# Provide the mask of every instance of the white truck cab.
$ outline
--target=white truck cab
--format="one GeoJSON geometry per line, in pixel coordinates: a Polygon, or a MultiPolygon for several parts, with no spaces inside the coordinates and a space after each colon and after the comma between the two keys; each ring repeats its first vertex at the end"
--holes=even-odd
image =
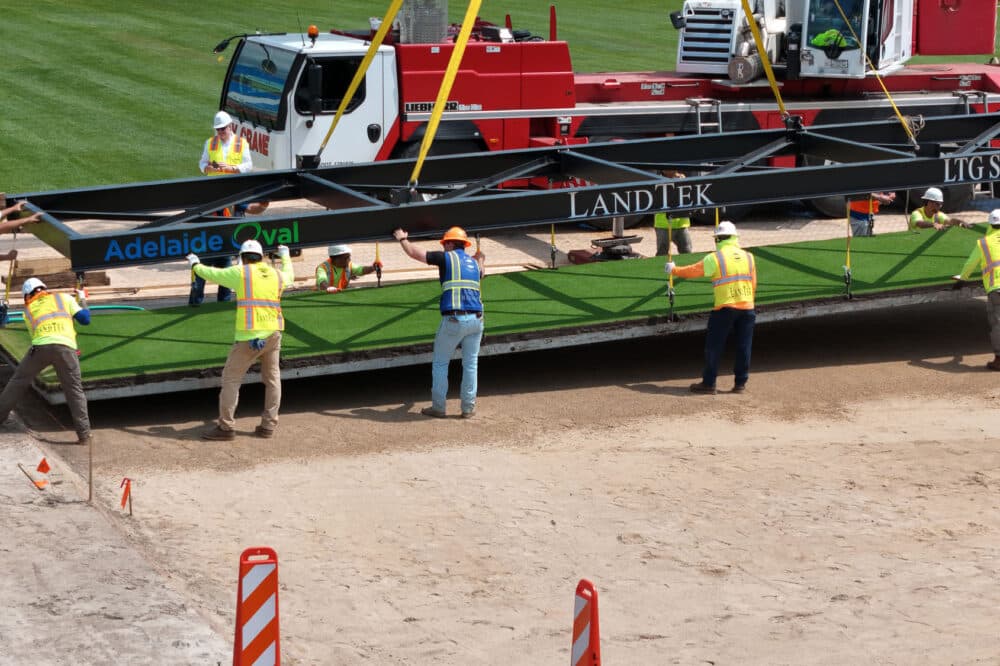
{"type": "MultiPolygon", "coordinates": [[[[300,164],[299,157],[316,155],[346,90],[367,50],[367,42],[336,34],[321,34],[313,41],[301,34],[249,36],[241,41],[231,61],[222,93],[221,108],[238,120],[238,133],[248,139],[256,170],[297,168],[300,164]]],[[[387,135],[398,121],[399,107],[395,49],[384,45],[379,50],[366,75],[319,160],[322,167],[375,161],[387,135]]]]}

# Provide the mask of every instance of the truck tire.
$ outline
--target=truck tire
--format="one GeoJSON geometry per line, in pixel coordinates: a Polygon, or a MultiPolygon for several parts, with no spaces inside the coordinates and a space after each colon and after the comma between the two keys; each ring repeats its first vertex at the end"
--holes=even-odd
{"type": "MultiPolygon", "coordinates": [[[[457,154],[485,152],[484,146],[474,141],[468,140],[445,140],[443,141],[435,141],[431,146],[428,152],[428,156],[456,155],[457,154]]],[[[416,159],[419,155],[421,143],[419,141],[406,144],[396,150],[395,157],[405,159],[416,159]]]]}
{"type": "MultiPolygon", "coordinates": [[[[726,220],[735,223],[745,218],[753,209],[753,205],[734,205],[721,207],[719,213],[719,221],[726,220]]],[[[715,225],[715,209],[701,209],[690,213],[692,224],[703,225],[715,225]]]]}

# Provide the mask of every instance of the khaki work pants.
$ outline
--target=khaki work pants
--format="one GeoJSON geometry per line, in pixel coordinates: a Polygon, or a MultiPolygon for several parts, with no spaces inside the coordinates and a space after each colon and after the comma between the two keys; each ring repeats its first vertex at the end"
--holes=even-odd
{"type": "Polygon", "coordinates": [[[261,427],[267,430],[276,429],[281,398],[280,361],[281,331],[276,331],[267,340],[264,349],[260,351],[253,350],[247,341],[236,342],[232,347],[222,374],[222,386],[219,399],[219,413],[218,426],[225,430],[235,430],[235,414],[239,397],[239,393],[243,378],[252,365],[259,360],[261,364],[261,375],[265,388],[264,408],[261,418],[261,427]]]}
{"type": "Polygon", "coordinates": [[[0,422],[6,419],[9,413],[28,389],[37,375],[50,365],[54,367],[64,393],[79,439],[86,439],[91,433],[87,402],[83,389],[79,362],[76,349],[60,344],[46,344],[31,347],[19,364],[13,376],[0,395],[0,422]]]}

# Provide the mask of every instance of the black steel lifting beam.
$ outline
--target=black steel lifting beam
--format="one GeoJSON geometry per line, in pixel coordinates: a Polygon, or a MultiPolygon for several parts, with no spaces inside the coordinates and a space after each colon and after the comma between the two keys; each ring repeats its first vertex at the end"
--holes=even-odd
{"type": "Polygon", "coordinates": [[[543,148],[427,159],[421,176],[420,190],[440,195],[432,199],[403,196],[413,165],[412,159],[312,170],[294,170],[13,195],[46,215],[31,231],[69,258],[75,271],[178,260],[191,251],[207,256],[233,253],[242,241],[254,236],[268,248],[281,243],[296,247],[325,245],[331,242],[386,239],[395,227],[405,227],[413,237],[431,237],[456,224],[474,233],[539,224],[562,223],[665,211],[681,212],[697,209],[928,186],[1000,180],[1000,153],[987,147],[1000,131],[1000,114],[930,118],[919,134],[920,151],[907,150],[908,136],[897,122],[835,125],[543,148]],[[329,210],[288,215],[270,214],[236,219],[205,215],[221,206],[258,199],[279,200],[309,199],[329,210]],[[764,157],[788,157],[832,164],[788,169],[769,167],[764,157]],[[120,230],[87,233],[87,217],[122,220],[120,230]],[[509,189],[514,180],[547,183],[551,189],[509,189]],[[689,175],[683,180],[661,177],[660,170],[679,167],[689,175]]]}

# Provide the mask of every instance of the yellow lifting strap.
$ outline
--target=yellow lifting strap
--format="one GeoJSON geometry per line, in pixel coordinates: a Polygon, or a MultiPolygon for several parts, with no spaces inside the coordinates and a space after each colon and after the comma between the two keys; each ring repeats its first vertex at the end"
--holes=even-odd
{"type": "Polygon", "coordinates": [[[470,0],[469,5],[458,36],[455,41],[455,45],[433,108],[432,113],[421,144],[417,161],[410,177],[410,187],[416,187],[423,164],[432,143],[466,47],[468,40],[477,17],[482,0],[470,0]]]}
{"type": "Polygon", "coordinates": [[[776,100],[781,116],[786,117],[788,113],[784,105],[770,61],[756,22],[753,17],[753,13],[750,7],[748,0],[742,0],[742,4],[746,19],[752,33],[755,44],[771,88],[776,100]]]}
{"type": "MultiPolygon", "coordinates": [[[[918,147],[915,135],[913,133],[909,123],[905,120],[885,85],[883,80],[868,55],[863,53],[867,65],[872,71],[881,88],[895,113],[914,148],[918,147]]],[[[850,31],[853,38],[858,45],[863,43],[855,31],[854,27],[848,19],[841,5],[839,0],[833,0],[843,21],[850,31]]]]}
{"type": "Polygon", "coordinates": [[[317,157],[321,156],[327,144],[345,111],[367,73],[368,69],[385,37],[391,28],[397,14],[404,0],[393,0],[364,57],[347,89],[329,129],[316,153],[317,157]]]}

